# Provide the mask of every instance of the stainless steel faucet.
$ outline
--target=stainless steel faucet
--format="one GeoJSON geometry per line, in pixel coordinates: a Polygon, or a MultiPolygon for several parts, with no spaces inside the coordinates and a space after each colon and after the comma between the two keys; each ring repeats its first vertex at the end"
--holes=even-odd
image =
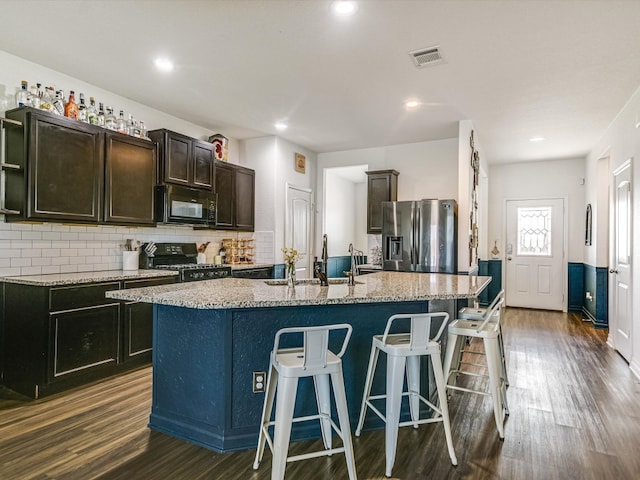
{"type": "Polygon", "coordinates": [[[354,248],[351,242],[348,249],[350,256],[350,271],[346,272],[348,279],[348,285],[352,286],[355,285],[355,277],[357,272],[355,259],[354,254],[354,248]]]}
{"type": "Polygon", "coordinates": [[[322,267],[316,265],[315,271],[316,275],[320,280],[320,286],[328,286],[328,257],[327,238],[327,234],[323,234],[322,247],[322,267]]]}

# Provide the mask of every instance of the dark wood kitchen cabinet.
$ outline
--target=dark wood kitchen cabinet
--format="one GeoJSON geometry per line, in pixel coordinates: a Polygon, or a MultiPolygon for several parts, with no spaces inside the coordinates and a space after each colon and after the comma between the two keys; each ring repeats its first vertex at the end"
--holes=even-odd
{"type": "Polygon", "coordinates": [[[83,222],[97,223],[101,217],[101,213],[104,172],[104,134],[101,128],[29,108],[21,108],[6,112],[7,118],[22,122],[24,128],[11,128],[6,131],[7,153],[7,163],[19,166],[19,169],[7,170],[5,208],[17,211],[19,215],[7,215],[7,220],[37,220],[83,222]]]}
{"type": "Polygon", "coordinates": [[[216,228],[229,230],[254,231],[255,221],[255,171],[250,169],[229,163],[216,161],[215,191],[216,195],[216,228]]]}
{"type": "Polygon", "coordinates": [[[366,172],[368,181],[367,184],[367,234],[378,234],[382,233],[382,207],[381,203],[384,201],[397,201],[397,181],[399,172],[392,170],[381,170],[379,171],[370,171],[366,172]]]}
{"type": "Polygon", "coordinates": [[[6,178],[5,209],[11,211],[6,217],[7,221],[35,220],[39,221],[154,226],[154,198],[157,170],[157,147],[153,142],[109,131],[105,129],[30,108],[24,107],[7,112],[7,117],[22,122],[23,127],[12,127],[6,130],[7,163],[18,168],[5,168],[6,178]]]}
{"type": "Polygon", "coordinates": [[[160,168],[159,183],[173,183],[195,188],[212,189],[214,182],[214,148],[213,144],[164,129],[150,130],[149,135],[152,140],[158,143],[159,149],[160,168]]]}
{"type": "Polygon", "coordinates": [[[104,219],[106,223],[142,225],[155,225],[154,215],[155,207],[154,189],[156,184],[156,168],[157,148],[155,143],[114,132],[106,132],[105,165],[105,208],[104,219]]]}
{"type": "MultiPolygon", "coordinates": [[[[123,362],[131,365],[136,364],[143,364],[151,362],[152,342],[153,305],[148,303],[143,303],[123,301],[123,334],[122,339],[123,343],[123,362]]],[[[129,280],[123,282],[123,288],[140,288],[175,283],[176,277],[169,278],[129,280]]]]}
{"type": "Polygon", "coordinates": [[[145,280],[112,281],[58,286],[29,285],[7,282],[3,286],[3,329],[4,349],[2,365],[2,383],[10,389],[32,398],[38,398],[58,392],[146,364],[151,361],[152,305],[124,302],[106,298],[106,291],[176,282],[174,277],[161,277],[145,280]]]}

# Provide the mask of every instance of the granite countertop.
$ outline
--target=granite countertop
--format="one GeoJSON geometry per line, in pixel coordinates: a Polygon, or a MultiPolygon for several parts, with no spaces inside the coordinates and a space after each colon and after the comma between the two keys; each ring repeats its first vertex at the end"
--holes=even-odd
{"type": "Polygon", "coordinates": [[[230,266],[232,270],[241,270],[245,269],[262,268],[267,268],[274,267],[274,264],[227,264],[227,266],[230,266]]]}
{"type": "Polygon", "coordinates": [[[8,283],[41,286],[55,286],[79,284],[109,281],[132,280],[159,277],[176,276],[179,272],[171,270],[141,270],[114,270],[56,274],[13,276],[0,277],[0,281],[8,283]]]}
{"type": "Polygon", "coordinates": [[[280,306],[324,305],[446,299],[467,298],[476,297],[489,283],[492,277],[440,274],[397,272],[377,272],[366,275],[356,276],[356,286],[349,286],[345,283],[322,287],[318,284],[299,283],[295,288],[290,288],[285,285],[268,285],[278,281],[230,278],[106,292],[108,298],[200,309],[254,308],[280,306]]]}
{"type": "Polygon", "coordinates": [[[382,270],[382,265],[366,263],[364,264],[357,265],[359,269],[372,270],[382,270]]]}

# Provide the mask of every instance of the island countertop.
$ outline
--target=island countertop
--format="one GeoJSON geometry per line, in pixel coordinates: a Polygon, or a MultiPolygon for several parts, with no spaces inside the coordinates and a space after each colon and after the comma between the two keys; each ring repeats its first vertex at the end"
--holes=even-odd
{"type": "Polygon", "coordinates": [[[476,297],[491,281],[491,277],[427,273],[393,272],[386,271],[356,277],[356,285],[350,286],[345,283],[331,284],[327,287],[312,283],[301,283],[290,289],[286,284],[270,284],[278,281],[230,278],[106,292],[107,298],[199,309],[222,309],[344,304],[445,300],[476,297]]]}

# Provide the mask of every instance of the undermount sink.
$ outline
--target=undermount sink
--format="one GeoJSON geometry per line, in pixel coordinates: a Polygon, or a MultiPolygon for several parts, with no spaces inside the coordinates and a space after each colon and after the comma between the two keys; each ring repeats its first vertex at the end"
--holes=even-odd
{"type": "MultiPolygon", "coordinates": [[[[320,285],[320,280],[316,278],[312,279],[301,279],[296,281],[296,285],[320,285]]],[[[337,278],[328,278],[328,284],[331,285],[348,284],[348,277],[339,277],[337,278]]],[[[287,279],[272,279],[271,280],[267,280],[263,281],[268,285],[277,286],[287,285],[287,279]]],[[[361,284],[363,283],[356,280],[355,283],[357,284],[361,284]]]]}

